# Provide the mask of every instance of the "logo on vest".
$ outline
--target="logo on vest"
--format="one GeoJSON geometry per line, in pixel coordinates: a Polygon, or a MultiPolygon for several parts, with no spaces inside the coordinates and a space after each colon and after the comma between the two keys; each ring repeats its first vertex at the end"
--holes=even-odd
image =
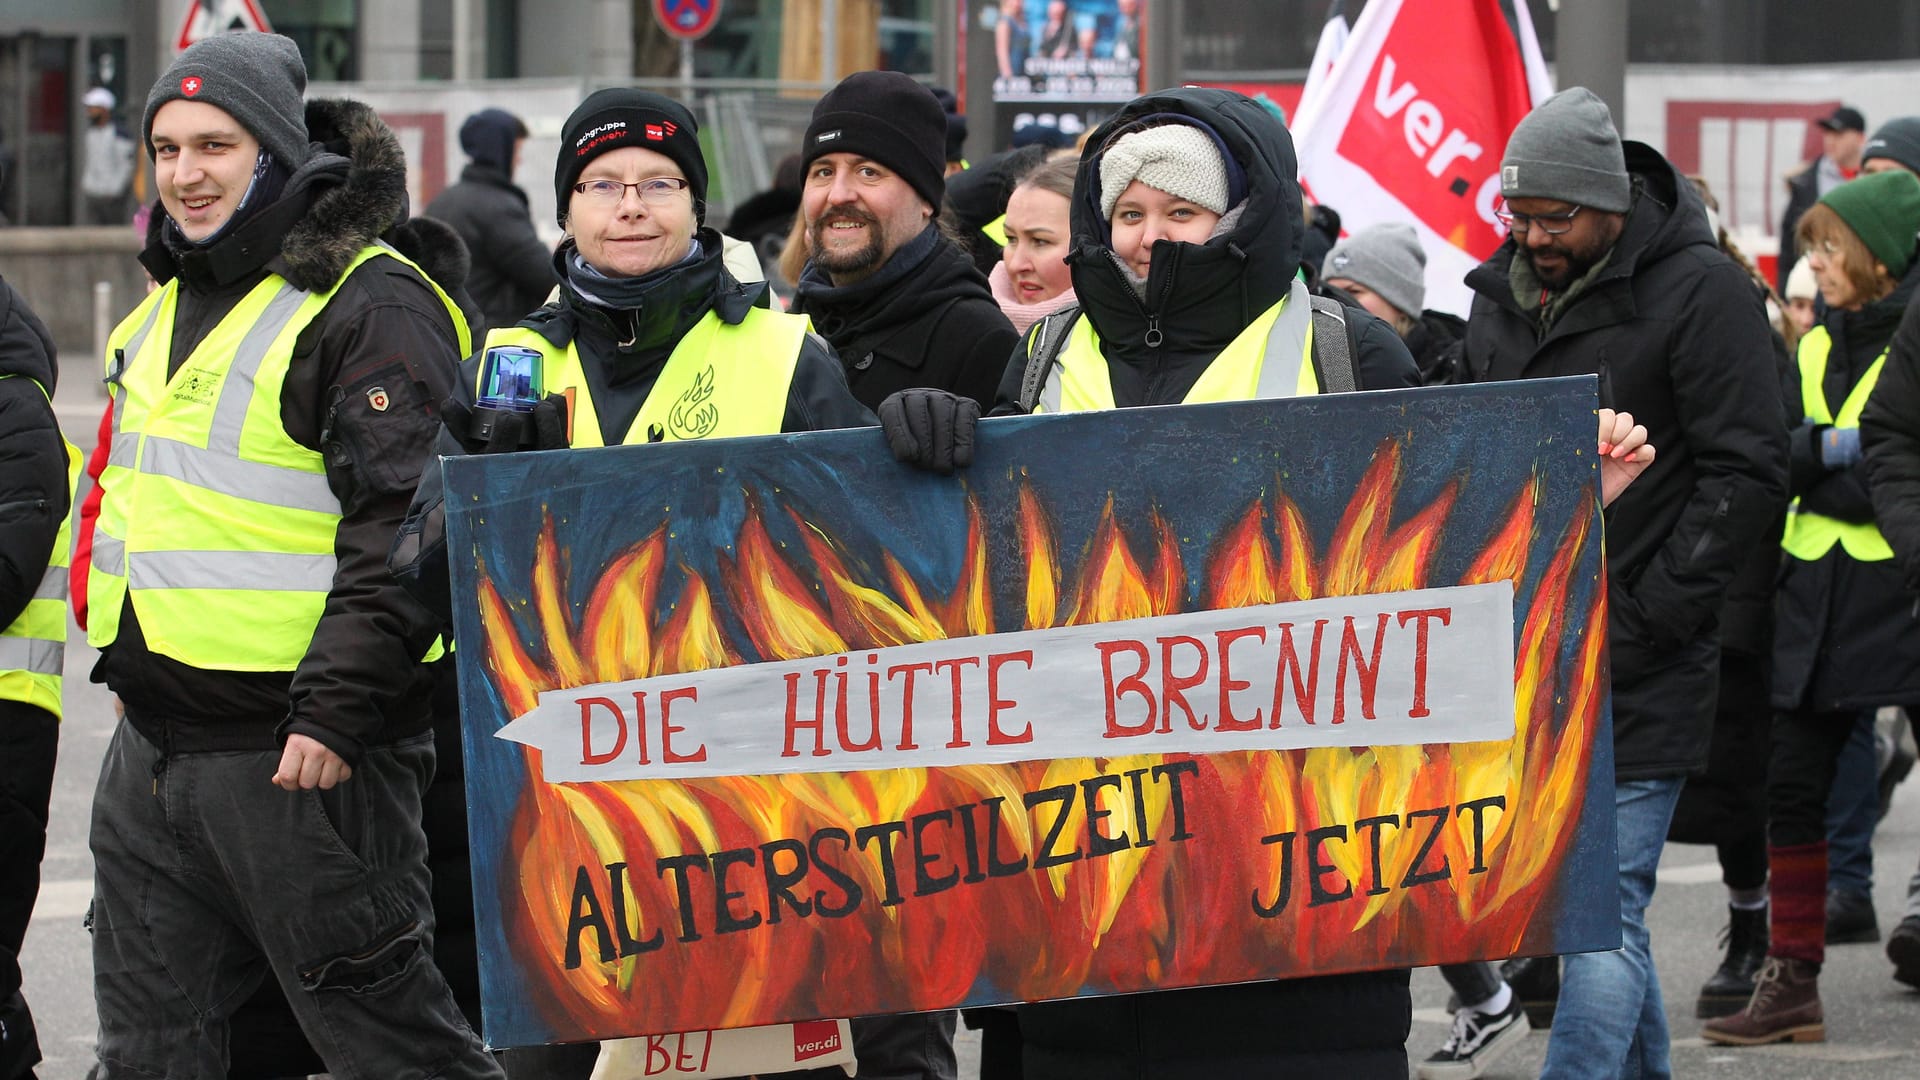
{"type": "Polygon", "coordinates": [[[370,407],[377,412],[384,412],[389,408],[390,400],[388,392],[382,387],[374,387],[367,390],[366,394],[370,407]]]}
{"type": "Polygon", "coordinates": [[[716,377],[712,366],[708,365],[694,380],[691,386],[679,396],[670,410],[668,421],[668,429],[677,440],[700,439],[712,434],[719,425],[719,408],[712,400],[716,377]]]}
{"type": "Polygon", "coordinates": [[[223,378],[223,372],[202,368],[186,368],[179,373],[169,395],[175,401],[201,405],[208,404],[215,398],[223,378]]]}

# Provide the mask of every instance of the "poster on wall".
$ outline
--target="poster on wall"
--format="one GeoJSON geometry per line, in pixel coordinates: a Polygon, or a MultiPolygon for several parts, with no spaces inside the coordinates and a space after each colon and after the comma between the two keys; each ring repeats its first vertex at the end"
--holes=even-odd
{"type": "Polygon", "coordinates": [[[997,102],[1125,102],[1143,92],[1144,6],[1140,0],[997,0],[985,0],[995,56],[993,99],[997,102]]]}
{"type": "Polygon", "coordinates": [[[895,464],[878,429],[447,459],[445,473],[486,1038],[495,1047],[610,1038],[1618,947],[1603,583],[1591,378],[983,421],[974,466],[946,479],[895,464]]]}

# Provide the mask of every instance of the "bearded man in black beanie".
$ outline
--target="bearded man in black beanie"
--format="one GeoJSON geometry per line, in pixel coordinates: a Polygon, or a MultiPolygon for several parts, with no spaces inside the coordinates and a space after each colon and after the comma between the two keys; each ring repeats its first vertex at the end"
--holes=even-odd
{"type": "Polygon", "coordinates": [[[1018,335],[995,303],[986,280],[966,254],[943,236],[934,221],[945,191],[947,118],[935,96],[915,80],[895,72],[865,71],[847,77],[817,103],[801,150],[806,163],[802,205],[810,258],[798,284],[792,310],[806,314],[843,360],[854,396],[872,409],[896,390],[923,387],[944,389],[989,407],[1018,335]]]}

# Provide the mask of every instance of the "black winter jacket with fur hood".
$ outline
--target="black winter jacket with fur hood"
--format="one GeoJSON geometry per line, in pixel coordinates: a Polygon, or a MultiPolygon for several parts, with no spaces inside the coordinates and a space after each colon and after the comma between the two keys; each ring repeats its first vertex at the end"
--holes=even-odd
{"type": "Polygon", "coordinates": [[[430,730],[432,677],[425,666],[396,661],[425,653],[439,624],[390,578],[385,556],[432,449],[438,426],[436,407],[451,387],[461,351],[453,319],[418,271],[393,258],[372,259],[340,278],[360,249],[382,237],[413,259],[458,300],[467,258],[457,234],[433,221],[407,218],[404,153],[394,135],[368,105],[346,100],[308,101],[306,123],[317,152],[289,180],[282,195],[207,248],[184,248],[166,243],[164,209],[156,205],[143,263],[158,281],[180,280],[169,375],[246,293],[271,272],[308,291],[340,285],[331,302],[299,335],[281,401],[281,421],[291,439],[325,456],[327,478],[343,509],[336,537],[337,574],[307,655],[295,672],[249,673],[196,669],[148,650],[129,602],[123,608],[118,639],[106,649],[95,676],[119,694],[136,729],[166,750],[272,750],[292,732],[310,736],[355,763],[364,749],[430,730]]]}

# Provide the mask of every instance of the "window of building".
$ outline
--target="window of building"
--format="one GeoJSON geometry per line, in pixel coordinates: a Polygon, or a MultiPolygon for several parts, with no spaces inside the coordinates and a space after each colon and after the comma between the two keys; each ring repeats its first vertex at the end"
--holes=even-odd
{"type": "Polygon", "coordinates": [[[256,0],[274,30],[293,39],[299,47],[306,64],[310,81],[351,81],[358,78],[357,0],[256,0]]]}

